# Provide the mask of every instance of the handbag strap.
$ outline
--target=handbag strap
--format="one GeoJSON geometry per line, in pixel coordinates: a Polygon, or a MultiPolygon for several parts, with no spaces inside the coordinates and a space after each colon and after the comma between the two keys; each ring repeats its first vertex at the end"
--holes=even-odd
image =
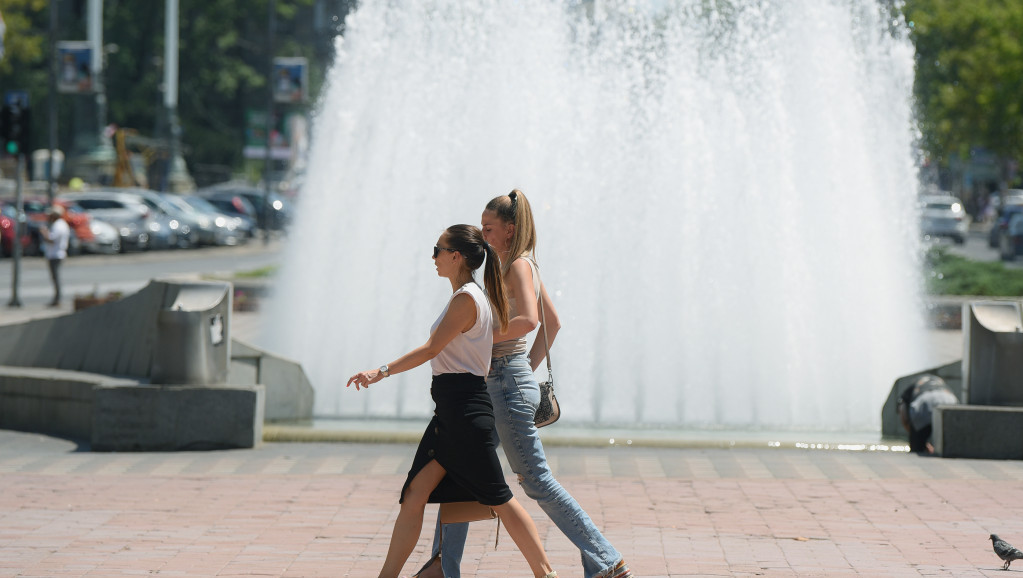
{"type": "MultiPolygon", "coordinates": [[[[550,355],[549,343],[548,341],[542,295],[542,282],[539,284],[541,288],[538,300],[538,305],[540,310],[542,331],[545,347],[545,358],[549,376],[549,381],[553,386],[553,376],[550,355]]],[[[530,256],[530,261],[533,265],[537,276],[539,280],[539,270],[538,266],[530,256]]]]}

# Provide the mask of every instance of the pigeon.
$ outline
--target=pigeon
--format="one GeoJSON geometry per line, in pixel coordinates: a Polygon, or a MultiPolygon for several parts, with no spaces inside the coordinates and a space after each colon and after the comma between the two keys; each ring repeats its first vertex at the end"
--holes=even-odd
{"type": "Polygon", "coordinates": [[[989,539],[993,541],[993,549],[997,556],[1005,562],[1002,569],[1007,571],[1012,561],[1023,558],[1023,552],[1002,540],[995,534],[991,534],[989,539]]]}

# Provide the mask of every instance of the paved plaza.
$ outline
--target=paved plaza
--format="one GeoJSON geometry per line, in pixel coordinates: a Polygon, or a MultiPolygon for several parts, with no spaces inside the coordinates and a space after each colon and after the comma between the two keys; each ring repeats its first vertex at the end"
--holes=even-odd
{"type": "MultiPolygon", "coordinates": [[[[627,559],[638,577],[726,576],[1005,576],[987,538],[991,532],[1023,547],[1023,463],[1013,461],[947,460],[896,452],[789,449],[717,449],[610,446],[606,448],[550,447],[551,467],[627,559]]],[[[91,453],[66,440],[0,429],[0,577],[75,576],[376,576],[398,508],[397,496],[415,447],[407,444],[267,443],[254,450],[171,453],[91,453]]],[[[499,547],[494,547],[495,524],[478,522],[471,529],[462,576],[529,576],[528,568],[503,529],[499,547]]],[[[552,561],[563,577],[582,576],[576,551],[533,503],[516,492],[535,520],[552,561]]],[[[404,572],[411,573],[426,559],[436,507],[429,506],[422,538],[404,572]]]]}

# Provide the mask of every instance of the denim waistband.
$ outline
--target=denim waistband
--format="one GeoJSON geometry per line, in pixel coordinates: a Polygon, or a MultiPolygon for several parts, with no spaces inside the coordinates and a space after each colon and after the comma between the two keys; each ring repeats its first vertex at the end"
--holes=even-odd
{"type": "Polygon", "coordinates": [[[491,372],[515,362],[522,362],[528,364],[528,355],[525,353],[515,353],[499,357],[492,358],[491,363],[491,372]]]}

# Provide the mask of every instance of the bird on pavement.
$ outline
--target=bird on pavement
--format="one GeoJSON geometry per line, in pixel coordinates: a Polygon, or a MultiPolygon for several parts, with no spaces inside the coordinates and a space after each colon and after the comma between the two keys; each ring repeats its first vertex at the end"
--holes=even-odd
{"type": "Polygon", "coordinates": [[[1005,562],[1002,569],[1007,571],[1012,561],[1023,558],[1023,552],[1001,539],[995,534],[991,534],[989,539],[993,541],[993,549],[997,556],[1005,562]]]}

